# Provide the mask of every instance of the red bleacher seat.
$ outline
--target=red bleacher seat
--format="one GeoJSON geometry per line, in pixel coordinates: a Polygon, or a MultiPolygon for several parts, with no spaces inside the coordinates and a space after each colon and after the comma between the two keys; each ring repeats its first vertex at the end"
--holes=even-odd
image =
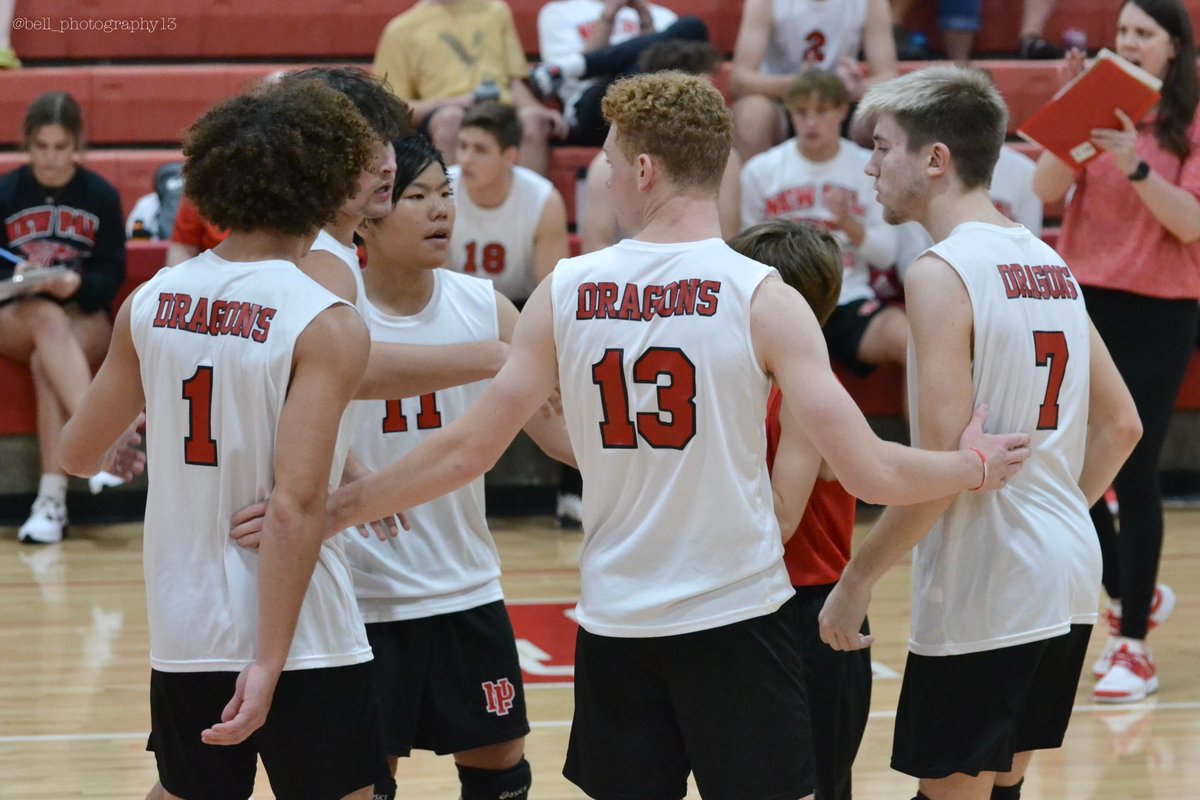
{"type": "MultiPolygon", "coordinates": [[[[153,174],[161,164],[182,161],[181,151],[173,149],[148,149],[144,150],[86,150],[81,160],[84,165],[106,178],[116,188],[121,199],[123,212],[127,215],[139,197],[153,190],[153,174]]],[[[0,153],[0,175],[27,163],[27,156],[22,152],[0,153]]]]}

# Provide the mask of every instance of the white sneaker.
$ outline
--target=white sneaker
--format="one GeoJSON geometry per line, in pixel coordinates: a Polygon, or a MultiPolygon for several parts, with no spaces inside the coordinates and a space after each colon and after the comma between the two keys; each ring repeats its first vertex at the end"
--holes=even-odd
{"type": "Polygon", "coordinates": [[[34,544],[52,544],[61,542],[65,535],[68,522],[65,504],[55,499],[39,496],[33,504],[30,516],[18,531],[18,538],[21,543],[34,544]]]}
{"type": "Polygon", "coordinates": [[[580,495],[567,493],[560,493],[557,498],[556,519],[560,528],[571,530],[577,530],[581,529],[582,511],[582,503],[580,495]]]}
{"type": "Polygon", "coordinates": [[[114,487],[124,484],[125,480],[118,476],[108,472],[102,471],[88,478],[88,484],[91,494],[96,495],[106,488],[114,487]]]}
{"type": "Polygon", "coordinates": [[[1105,676],[1094,687],[1093,698],[1096,703],[1130,703],[1144,701],[1147,696],[1158,691],[1159,683],[1155,664],[1149,651],[1130,644],[1130,640],[1123,640],[1113,656],[1111,667],[1105,676]]]}
{"type": "MultiPolygon", "coordinates": [[[[1118,648],[1122,616],[1120,605],[1110,607],[1105,613],[1104,618],[1108,629],[1109,637],[1105,650],[1093,665],[1092,672],[1094,677],[1101,678],[1109,671],[1113,656],[1118,648]]],[[[1172,615],[1176,602],[1176,595],[1168,584],[1157,584],[1151,602],[1147,633],[1152,631],[1172,615]]]]}

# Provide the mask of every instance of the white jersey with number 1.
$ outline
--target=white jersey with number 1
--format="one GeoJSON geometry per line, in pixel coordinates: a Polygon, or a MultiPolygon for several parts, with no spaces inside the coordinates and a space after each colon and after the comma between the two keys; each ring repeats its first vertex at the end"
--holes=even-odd
{"type": "MultiPolygon", "coordinates": [[[[1027,432],[1032,436],[1030,459],[1000,492],[961,494],[916,548],[913,567],[911,651],[926,656],[953,655],[1008,647],[1066,634],[1072,624],[1091,624],[1097,619],[1101,561],[1098,542],[1078,480],[1082,471],[1087,433],[1090,378],[1090,329],[1083,296],[1073,275],[1056,252],[1024,228],[964,222],[929,250],[950,264],[967,288],[973,316],[973,405],[989,404],[988,431],[1027,432]]],[[[915,411],[919,407],[918,356],[909,353],[909,383],[913,444],[920,447],[921,433],[915,411]]]]}
{"type": "MultiPolygon", "coordinates": [[[[343,302],[285,261],[229,262],[208,251],[159,273],[137,291],[131,304],[130,325],[146,395],[149,484],[145,519],[144,563],[153,669],[170,672],[239,671],[255,658],[257,646],[257,551],[240,547],[229,538],[233,513],[268,497],[273,489],[277,427],[291,378],[293,353],[298,338],[319,313],[343,302]]],[[[354,598],[349,568],[339,541],[324,542],[300,614],[285,669],[335,667],[367,661],[372,657],[354,598]]]]}

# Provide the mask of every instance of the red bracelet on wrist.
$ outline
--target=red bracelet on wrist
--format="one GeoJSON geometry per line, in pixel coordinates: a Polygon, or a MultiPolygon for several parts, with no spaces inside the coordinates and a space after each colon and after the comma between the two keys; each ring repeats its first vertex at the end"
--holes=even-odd
{"type": "Polygon", "coordinates": [[[979,457],[982,467],[982,477],[980,483],[974,487],[969,491],[979,491],[986,483],[988,476],[988,468],[986,456],[984,454],[980,449],[973,447],[968,449],[975,453],[979,457]]]}

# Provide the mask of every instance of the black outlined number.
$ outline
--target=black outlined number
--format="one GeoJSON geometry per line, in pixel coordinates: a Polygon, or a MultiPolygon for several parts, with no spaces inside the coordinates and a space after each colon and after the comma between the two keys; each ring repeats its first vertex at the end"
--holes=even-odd
{"type": "Polygon", "coordinates": [[[189,403],[189,434],[184,441],[184,459],[186,464],[218,467],[217,442],[212,438],[211,425],[211,414],[213,383],[213,366],[198,366],[193,376],[182,382],[182,398],[189,403]]]}
{"type": "Polygon", "coordinates": [[[1033,331],[1037,367],[1049,366],[1049,372],[1045,395],[1039,409],[1037,430],[1057,430],[1059,422],[1059,395],[1069,357],[1067,341],[1063,331],[1033,331]]]}
{"type": "Polygon", "coordinates": [[[599,387],[604,418],[599,424],[603,447],[610,449],[632,449],[637,447],[635,432],[653,448],[682,450],[696,434],[696,368],[680,348],[651,347],[647,349],[633,364],[633,381],[642,384],[658,384],[660,377],[669,376],[670,383],[657,386],[658,411],[636,413],[636,425],[629,415],[629,400],[624,368],[624,350],[608,348],[601,359],[592,366],[593,383],[599,387]]]}

